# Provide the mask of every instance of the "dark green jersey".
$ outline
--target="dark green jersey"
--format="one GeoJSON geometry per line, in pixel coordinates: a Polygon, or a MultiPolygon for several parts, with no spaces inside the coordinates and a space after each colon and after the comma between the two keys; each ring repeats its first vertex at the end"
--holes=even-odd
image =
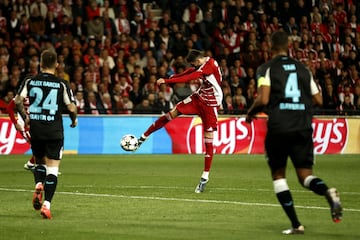
{"type": "Polygon", "coordinates": [[[312,119],[312,95],[318,92],[316,85],[310,72],[303,64],[287,56],[278,56],[270,61],[260,66],[257,70],[258,85],[261,86],[262,84],[270,86],[271,89],[269,102],[264,111],[268,114],[268,133],[282,133],[299,131],[307,129],[311,129],[312,119]]]}
{"type": "Polygon", "coordinates": [[[20,87],[18,94],[24,98],[29,97],[29,107],[30,129],[31,138],[35,140],[58,139],[63,139],[63,127],[62,114],[67,105],[74,102],[74,97],[69,85],[67,82],[51,74],[41,73],[33,77],[27,78],[20,87]]]}

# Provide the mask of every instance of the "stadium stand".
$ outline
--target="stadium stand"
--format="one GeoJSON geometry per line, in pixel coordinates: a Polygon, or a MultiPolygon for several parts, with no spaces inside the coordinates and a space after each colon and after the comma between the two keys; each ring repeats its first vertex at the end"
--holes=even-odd
{"type": "Polygon", "coordinates": [[[70,82],[76,96],[77,105],[81,114],[139,114],[160,113],[197,89],[199,82],[161,87],[155,85],[156,78],[165,77],[183,71],[186,67],[185,57],[189,49],[198,49],[215,58],[221,66],[224,78],[223,83],[224,101],[220,112],[226,114],[243,114],[256,96],[256,82],[255,73],[257,66],[271,58],[270,36],[273,31],[281,29],[289,33],[290,38],[289,55],[307,64],[323,93],[324,107],[317,110],[317,114],[334,115],[360,115],[360,2],[351,0],[317,0],[313,1],[265,0],[248,1],[244,0],[168,0],[148,1],[126,0],[13,0],[0,3],[0,113],[5,113],[5,107],[15,94],[18,85],[26,76],[36,74],[39,70],[39,54],[41,50],[51,48],[59,54],[59,66],[57,74],[70,82]]]}

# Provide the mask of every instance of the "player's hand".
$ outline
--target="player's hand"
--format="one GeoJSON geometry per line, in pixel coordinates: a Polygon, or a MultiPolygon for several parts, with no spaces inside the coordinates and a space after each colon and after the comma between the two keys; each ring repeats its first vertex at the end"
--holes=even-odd
{"type": "Polygon", "coordinates": [[[163,78],[159,78],[157,81],[157,84],[158,86],[166,82],[165,81],[163,78]]]}
{"type": "Polygon", "coordinates": [[[75,128],[77,126],[78,122],[78,121],[76,118],[75,121],[71,123],[70,127],[73,128],[75,128]]]}

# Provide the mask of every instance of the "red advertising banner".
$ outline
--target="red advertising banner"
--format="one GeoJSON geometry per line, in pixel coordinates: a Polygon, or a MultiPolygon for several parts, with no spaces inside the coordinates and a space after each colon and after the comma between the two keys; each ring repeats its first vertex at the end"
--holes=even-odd
{"type": "MultiPolygon", "coordinates": [[[[214,145],[215,153],[220,154],[249,153],[264,153],[263,144],[264,138],[266,131],[266,121],[263,119],[256,119],[250,124],[246,123],[244,118],[219,118],[218,125],[218,131],[214,133],[214,145]]],[[[199,118],[187,117],[175,119],[165,126],[172,140],[173,146],[173,153],[195,153],[199,154],[204,152],[203,139],[203,130],[201,121],[199,118]]]]}
{"type": "Polygon", "coordinates": [[[3,154],[23,154],[29,150],[30,146],[18,131],[17,131],[8,117],[0,117],[0,155],[3,154]]]}
{"type": "MultiPolygon", "coordinates": [[[[214,150],[216,154],[264,154],[264,141],[267,129],[266,122],[266,118],[260,118],[256,119],[250,124],[246,123],[244,117],[220,117],[218,123],[218,129],[214,134],[214,150]]],[[[360,154],[360,118],[317,118],[313,120],[313,130],[314,150],[315,154],[360,154]]],[[[188,154],[204,154],[203,137],[203,130],[200,118],[196,117],[179,117],[170,122],[165,126],[165,130],[162,134],[168,135],[171,141],[166,150],[161,152],[156,143],[156,139],[150,137],[149,141],[154,141],[152,147],[142,153],[154,154],[161,153],[188,154]]],[[[0,117],[0,154],[22,154],[30,152],[30,146],[16,130],[10,120],[6,117],[0,117]]],[[[71,149],[77,152],[85,151],[87,142],[82,140],[81,136],[85,136],[92,139],[98,139],[100,136],[113,136],[113,127],[103,127],[103,121],[99,121],[99,127],[95,128],[92,126],[87,127],[86,124],[77,128],[77,135],[66,135],[72,133],[65,130],[65,139],[71,140],[71,149]]],[[[122,121],[127,123],[127,131],[134,132],[138,127],[140,118],[149,122],[153,122],[153,117],[142,116],[136,121],[129,122],[126,117],[115,116],[114,120],[110,118],[107,122],[120,122],[122,121]]],[[[96,143],[100,150],[95,154],[110,154],[114,148],[104,148],[104,144],[109,145],[107,137],[100,142],[96,143]]],[[[104,118],[100,116],[94,116],[94,118],[104,118]]]]}
{"type": "MultiPolygon", "coordinates": [[[[246,123],[243,117],[238,118],[230,117],[228,118],[219,118],[218,130],[214,135],[214,151],[218,154],[237,154],[241,153],[248,154],[264,154],[264,140],[266,133],[266,118],[255,119],[251,124],[246,123]]],[[[360,153],[360,123],[359,119],[334,118],[329,119],[323,118],[317,118],[313,120],[313,130],[314,150],[315,154],[360,153]],[[351,135],[349,130],[351,126],[351,135]]],[[[203,132],[200,118],[190,118],[178,118],[166,125],[166,129],[172,140],[173,145],[172,149],[173,153],[186,153],[191,154],[195,153],[199,154],[204,152],[203,139],[203,132]]]]}

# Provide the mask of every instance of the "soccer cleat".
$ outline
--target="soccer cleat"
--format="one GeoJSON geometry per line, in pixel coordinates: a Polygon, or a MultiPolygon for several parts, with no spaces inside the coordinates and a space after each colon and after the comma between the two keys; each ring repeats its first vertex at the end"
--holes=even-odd
{"type": "Polygon", "coordinates": [[[195,193],[200,193],[204,191],[207,183],[208,183],[209,180],[207,179],[201,178],[200,181],[195,190],[195,193]]]}
{"type": "Polygon", "coordinates": [[[40,210],[42,205],[42,196],[43,186],[40,182],[40,184],[37,184],[35,190],[32,201],[33,206],[35,210],[40,210]]]}
{"type": "Polygon", "coordinates": [[[339,194],[336,188],[329,188],[327,192],[326,197],[330,205],[331,214],[332,220],[336,223],[340,222],[342,219],[342,209],[339,194]]]}
{"type": "Polygon", "coordinates": [[[303,225],[301,225],[297,228],[292,228],[282,231],[282,234],[287,235],[303,234],[304,234],[304,230],[305,230],[303,225]]]}
{"type": "Polygon", "coordinates": [[[35,164],[27,163],[24,164],[24,169],[27,170],[34,171],[35,167],[35,164]]]}
{"type": "Polygon", "coordinates": [[[136,149],[138,149],[141,145],[142,143],[146,141],[147,137],[146,138],[143,134],[142,136],[138,138],[138,145],[136,149]]]}
{"type": "Polygon", "coordinates": [[[50,219],[52,218],[50,209],[48,209],[44,204],[41,208],[41,215],[42,215],[44,219],[50,219]]]}

